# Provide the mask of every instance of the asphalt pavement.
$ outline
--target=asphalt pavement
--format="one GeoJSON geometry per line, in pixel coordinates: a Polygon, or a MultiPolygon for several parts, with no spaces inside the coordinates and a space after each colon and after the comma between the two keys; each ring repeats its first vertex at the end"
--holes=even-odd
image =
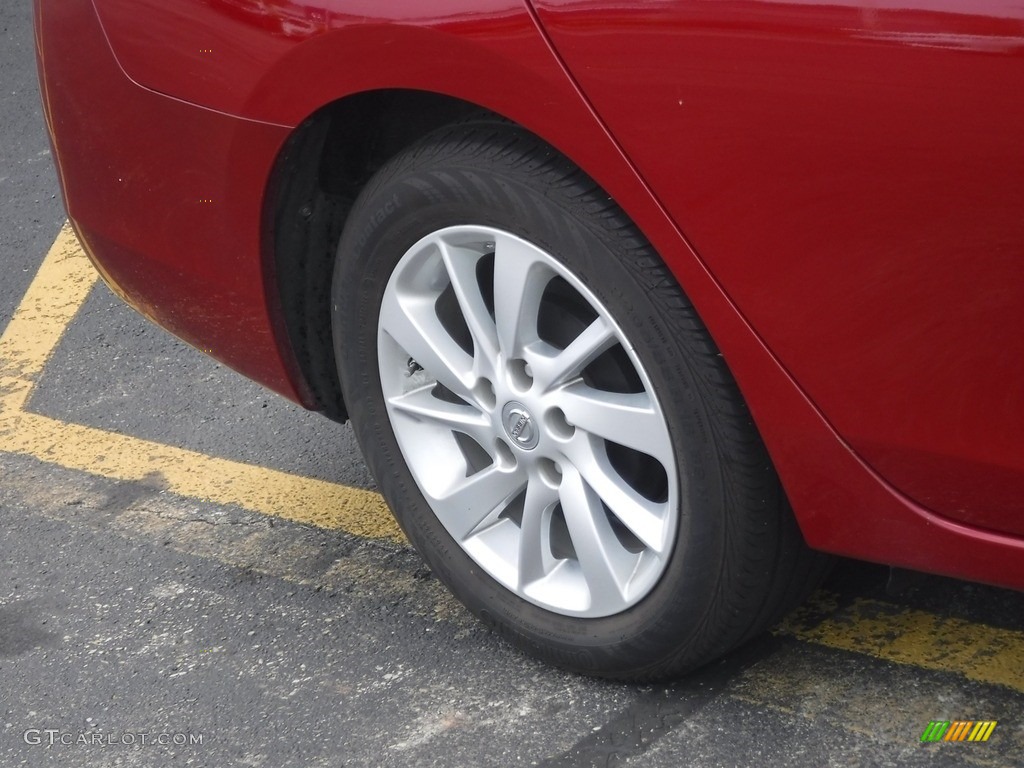
{"type": "Polygon", "coordinates": [[[35,321],[24,312],[65,289],[40,289],[23,302],[65,220],[39,103],[28,0],[6,0],[0,7],[0,325],[0,374],[10,349],[53,336],[35,368],[0,396],[0,766],[530,766],[1024,766],[1024,594],[844,561],[817,595],[786,622],[716,665],[669,686],[616,685],[563,673],[524,657],[473,619],[442,587],[385,517],[349,428],[301,410],[223,367],[134,314],[90,274],[67,317],[35,321]],[[996,722],[986,742],[921,742],[931,721],[996,722]],[[10,324],[19,305],[23,322],[10,324]]]}

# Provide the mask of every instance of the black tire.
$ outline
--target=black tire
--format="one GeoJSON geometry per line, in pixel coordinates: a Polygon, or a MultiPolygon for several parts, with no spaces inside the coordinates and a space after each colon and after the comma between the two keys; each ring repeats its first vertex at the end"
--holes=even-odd
{"type": "Polygon", "coordinates": [[[531,134],[505,123],[483,120],[438,130],[392,159],[373,177],[354,204],[339,245],[333,285],[333,332],[345,400],[368,464],[399,523],[435,573],[470,610],[501,635],[539,659],[582,673],[621,679],[650,680],[675,676],[705,664],[765,629],[806,596],[822,575],[827,560],[806,547],[753,421],[719,352],[671,273],[624,213],[578,168],[531,134]],[[661,403],[676,456],[680,496],[678,523],[667,567],[645,597],[618,614],[587,619],[560,614],[528,602],[494,580],[451,537],[431,510],[406,462],[387,413],[378,367],[377,338],[379,310],[389,278],[403,254],[426,233],[465,223],[509,231],[551,253],[591,290],[633,343],[661,403]]]}

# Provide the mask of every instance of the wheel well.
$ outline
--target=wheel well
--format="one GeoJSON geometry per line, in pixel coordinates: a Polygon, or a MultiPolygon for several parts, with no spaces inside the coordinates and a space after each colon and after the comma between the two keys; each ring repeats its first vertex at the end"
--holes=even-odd
{"type": "Polygon", "coordinates": [[[405,90],[363,92],[327,105],[305,120],[292,134],[276,159],[265,201],[266,282],[268,300],[279,344],[290,353],[315,407],[334,420],[344,421],[347,417],[336,368],[330,320],[330,290],[336,246],[352,203],[371,176],[391,157],[432,130],[485,110],[460,100],[428,92],[405,90]]]}

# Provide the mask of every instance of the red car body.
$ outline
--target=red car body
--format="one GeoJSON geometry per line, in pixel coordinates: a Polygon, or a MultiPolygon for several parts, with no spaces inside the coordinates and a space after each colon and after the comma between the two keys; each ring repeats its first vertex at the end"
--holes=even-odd
{"type": "Polygon", "coordinates": [[[1024,152],[1024,7],[1009,0],[673,0],[622,3],[611,0],[308,0],[35,0],[42,95],[69,214],[85,248],[111,287],[147,316],[245,375],[308,407],[332,410],[286,295],[291,248],[281,232],[316,214],[292,187],[304,173],[302,143],[324,114],[340,115],[399,132],[442,103],[474,104],[522,125],[571,158],[612,196],[656,247],[696,307],[739,383],[810,545],[828,552],[1024,589],[1024,152]],[[383,94],[397,94],[390,112],[376,108],[383,94]]]}

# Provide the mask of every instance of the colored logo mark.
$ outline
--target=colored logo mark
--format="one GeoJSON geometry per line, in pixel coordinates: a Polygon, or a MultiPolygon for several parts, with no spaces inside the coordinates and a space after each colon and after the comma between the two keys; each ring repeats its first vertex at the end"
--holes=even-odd
{"type": "Polygon", "coordinates": [[[974,741],[979,742],[988,741],[998,721],[931,721],[922,734],[920,741],[925,742],[952,741],[974,741]]]}

